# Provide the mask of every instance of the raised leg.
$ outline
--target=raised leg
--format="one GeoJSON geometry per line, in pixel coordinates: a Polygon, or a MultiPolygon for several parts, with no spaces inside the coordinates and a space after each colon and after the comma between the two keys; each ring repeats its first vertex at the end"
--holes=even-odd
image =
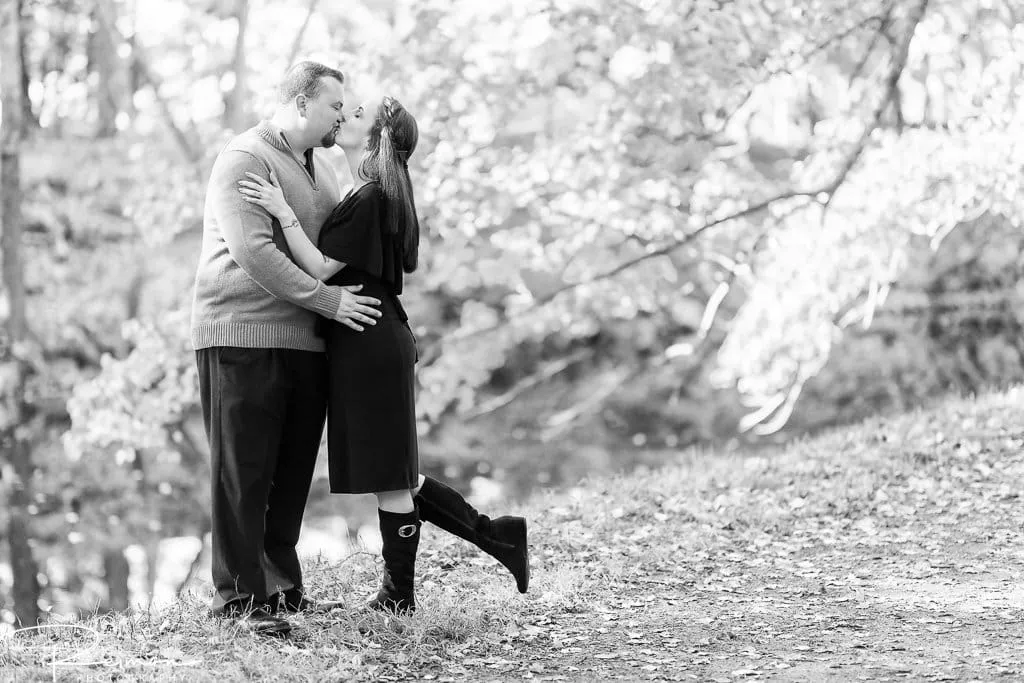
{"type": "Polygon", "coordinates": [[[421,521],[432,523],[440,528],[473,544],[496,559],[509,570],[515,579],[519,592],[524,593],[528,591],[530,575],[526,520],[522,517],[504,516],[493,519],[479,512],[456,490],[435,479],[421,475],[421,482],[415,500],[421,521]]]}

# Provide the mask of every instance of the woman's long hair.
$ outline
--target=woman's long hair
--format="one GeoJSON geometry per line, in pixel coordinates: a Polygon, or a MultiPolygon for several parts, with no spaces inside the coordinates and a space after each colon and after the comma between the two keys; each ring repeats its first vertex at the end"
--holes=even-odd
{"type": "Polygon", "coordinates": [[[403,270],[408,273],[414,272],[418,264],[418,251],[420,232],[413,191],[407,163],[418,142],[418,126],[413,116],[396,99],[385,97],[378,108],[375,119],[370,131],[365,152],[358,172],[367,179],[379,181],[387,202],[387,218],[389,233],[398,235],[403,248],[403,270]]]}

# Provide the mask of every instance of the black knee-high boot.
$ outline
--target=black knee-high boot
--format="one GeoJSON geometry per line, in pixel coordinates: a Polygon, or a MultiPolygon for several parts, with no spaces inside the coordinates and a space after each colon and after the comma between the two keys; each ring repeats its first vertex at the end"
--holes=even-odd
{"type": "Polygon", "coordinates": [[[420,520],[416,510],[408,513],[394,513],[378,509],[379,521],[382,538],[382,554],[384,561],[384,569],[381,587],[376,597],[369,602],[370,608],[401,613],[412,613],[416,608],[414,591],[416,554],[418,549],[420,520]]]}
{"type": "Polygon", "coordinates": [[[468,541],[495,558],[511,572],[521,593],[527,592],[530,576],[526,521],[523,517],[505,516],[492,519],[480,513],[467,502],[463,496],[449,486],[430,477],[425,477],[424,483],[415,497],[415,501],[419,509],[420,520],[427,521],[456,536],[468,541]]]}

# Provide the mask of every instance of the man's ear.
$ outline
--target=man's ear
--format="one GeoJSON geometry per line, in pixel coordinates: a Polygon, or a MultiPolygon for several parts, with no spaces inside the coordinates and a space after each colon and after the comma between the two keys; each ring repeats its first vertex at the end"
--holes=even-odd
{"type": "Polygon", "coordinates": [[[298,112],[300,116],[304,117],[306,116],[307,98],[304,94],[298,94],[295,99],[295,105],[298,112]]]}

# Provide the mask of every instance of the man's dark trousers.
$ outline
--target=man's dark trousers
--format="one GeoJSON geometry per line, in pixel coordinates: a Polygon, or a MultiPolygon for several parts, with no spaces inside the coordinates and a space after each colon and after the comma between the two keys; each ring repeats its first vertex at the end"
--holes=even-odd
{"type": "Polygon", "coordinates": [[[325,353],[285,349],[214,347],[196,351],[203,415],[211,452],[212,484],[212,574],[215,592],[211,609],[221,611],[233,604],[243,607],[262,605],[275,591],[301,592],[303,584],[296,546],[324,425],[327,397],[327,369],[325,353]]]}

